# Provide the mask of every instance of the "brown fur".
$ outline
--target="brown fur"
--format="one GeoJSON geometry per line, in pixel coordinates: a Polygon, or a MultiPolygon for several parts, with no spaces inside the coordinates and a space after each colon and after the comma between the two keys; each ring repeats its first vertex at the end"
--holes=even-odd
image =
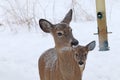
{"type": "MultiPolygon", "coordinates": [[[[67,68],[63,66],[65,66],[74,65],[72,64],[74,61],[75,63],[75,60],[67,58],[69,59],[68,60],[64,60],[70,55],[66,54],[67,53],[72,53],[71,50],[71,49],[73,45],[77,45],[78,43],[78,41],[74,38],[72,34],[72,30],[69,25],[72,19],[72,10],[70,10],[66,15],[64,19],[61,22],[57,24],[53,24],[48,21],[44,19],[40,19],[39,21],[40,27],[43,31],[47,33],[51,33],[54,39],[55,43],[55,48],[52,48],[43,53],[39,59],[38,65],[39,67],[39,72],[41,80],[58,80],[56,79],[60,80],[72,78],[73,79],[75,78],[69,76],[71,75],[72,76],[70,73],[72,70],[72,68],[71,67],[66,69],[67,68]],[[73,62],[68,64],[66,63],[72,60],[72,61],[73,62]],[[64,62],[66,62],[64,63],[66,64],[61,64],[61,62],[64,62]],[[62,57],[64,54],[62,53],[65,53],[64,57],[62,57]],[[69,75],[68,77],[67,75],[69,72],[69,75]],[[67,62],[64,61],[69,61],[67,62]],[[65,73],[64,71],[65,69],[65,73]]],[[[74,73],[81,73],[78,71],[74,71],[74,73]]],[[[76,68],[80,68],[78,67],[73,67],[74,69],[76,68]]],[[[73,56],[70,58],[74,58],[73,56]]],[[[75,64],[77,64],[76,62],[75,64]]]]}
{"type": "Polygon", "coordinates": [[[55,43],[55,47],[50,49],[45,52],[40,56],[38,64],[39,70],[40,79],[43,80],[82,80],[82,73],[79,67],[79,65],[77,61],[75,60],[78,58],[75,58],[75,54],[77,54],[74,52],[79,51],[79,49],[77,50],[77,48],[73,49],[72,47],[73,45],[77,45],[78,44],[77,40],[73,37],[71,27],[70,29],[69,24],[72,18],[72,10],[70,10],[65,17],[61,23],[55,24],[53,24],[48,21],[44,19],[42,19],[39,21],[40,27],[43,31],[47,33],[51,33],[54,39],[55,43]]]}
{"type": "Polygon", "coordinates": [[[95,42],[94,41],[90,43],[86,46],[78,46],[75,48],[70,47],[69,50],[65,49],[66,50],[57,50],[54,48],[50,49],[44,53],[43,54],[40,58],[39,61],[39,69],[41,80],[82,80],[82,74],[85,67],[87,57],[88,53],[88,51],[89,51],[93,50],[95,46],[95,42]],[[83,63],[81,66],[79,63],[79,61],[82,61],[83,63]]]}
{"type": "Polygon", "coordinates": [[[76,60],[75,62],[74,56],[73,52],[74,53],[72,49],[61,52],[52,52],[56,50],[50,49],[48,54],[48,52],[46,52],[44,53],[39,60],[39,67],[41,80],[75,80],[73,79],[77,80],[81,80],[81,72],[79,68],[79,66],[77,62],[76,60]]]}

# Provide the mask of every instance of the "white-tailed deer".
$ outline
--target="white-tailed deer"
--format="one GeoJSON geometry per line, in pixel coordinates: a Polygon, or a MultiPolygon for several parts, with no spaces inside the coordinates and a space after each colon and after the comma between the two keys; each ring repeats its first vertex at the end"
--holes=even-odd
{"type": "Polygon", "coordinates": [[[59,23],[57,24],[53,24],[50,22],[44,19],[40,19],[39,22],[40,27],[43,31],[47,33],[51,33],[54,39],[55,43],[55,47],[48,50],[40,57],[38,65],[39,65],[39,72],[41,79],[42,80],[46,80],[44,79],[49,80],[47,79],[46,79],[48,75],[46,75],[50,73],[50,75],[52,75],[49,70],[47,71],[49,71],[50,72],[46,72],[47,70],[44,70],[46,69],[50,69],[48,68],[53,67],[53,64],[54,66],[57,59],[58,54],[63,51],[65,50],[69,50],[72,46],[74,46],[78,45],[78,41],[74,38],[72,34],[72,30],[70,26],[69,25],[72,19],[72,8],[66,15],[64,19],[59,23]]]}
{"type": "Polygon", "coordinates": [[[73,49],[74,53],[73,51],[74,55],[74,58],[75,60],[78,64],[80,68],[81,74],[85,68],[87,58],[88,52],[88,51],[92,51],[95,47],[96,45],[95,41],[93,41],[91,42],[85,46],[80,46],[80,45],[74,48],[73,49]]]}
{"type": "MultiPolygon", "coordinates": [[[[39,68],[39,72],[40,78],[42,80],[74,80],[72,79],[77,80],[81,80],[81,75],[82,75],[78,62],[77,58],[76,53],[78,47],[74,48],[73,47],[73,46],[77,46],[78,45],[78,41],[73,37],[71,27],[70,29],[69,24],[72,18],[72,10],[70,10],[65,17],[61,23],[55,24],[53,24],[48,21],[44,19],[40,19],[39,21],[40,27],[43,31],[47,33],[51,33],[53,35],[55,43],[55,47],[50,49],[45,52],[40,56],[38,64],[39,68]]],[[[85,49],[85,52],[89,52],[88,51],[93,49],[95,44],[95,42],[93,42],[88,45],[82,48],[85,49]]]]}

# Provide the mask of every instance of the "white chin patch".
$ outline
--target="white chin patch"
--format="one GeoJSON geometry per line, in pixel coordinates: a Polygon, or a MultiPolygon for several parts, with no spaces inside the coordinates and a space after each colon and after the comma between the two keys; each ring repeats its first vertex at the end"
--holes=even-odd
{"type": "Polygon", "coordinates": [[[79,45],[72,45],[72,48],[75,48],[79,45]]]}
{"type": "Polygon", "coordinates": [[[79,65],[81,71],[85,70],[84,69],[84,63],[83,65],[79,65]]]}
{"type": "Polygon", "coordinates": [[[80,68],[84,68],[84,63],[83,65],[79,65],[80,68]]]}

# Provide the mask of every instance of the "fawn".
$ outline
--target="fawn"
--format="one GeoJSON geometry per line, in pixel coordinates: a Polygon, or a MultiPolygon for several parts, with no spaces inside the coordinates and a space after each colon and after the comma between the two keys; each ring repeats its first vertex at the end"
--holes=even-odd
{"type": "MultiPolygon", "coordinates": [[[[69,25],[72,19],[72,10],[70,10],[66,15],[64,19],[61,22],[57,24],[53,24],[48,21],[44,19],[40,19],[39,22],[40,27],[43,31],[47,33],[51,33],[54,39],[55,43],[55,47],[50,49],[46,51],[40,56],[38,64],[39,70],[40,79],[43,80],[69,80],[67,79],[71,80],[75,79],[76,80],[81,80],[81,75],[82,75],[79,65],[79,60],[77,58],[78,57],[76,52],[77,50],[78,46],[78,44],[79,42],[74,38],[72,34],[72,30],[69,25]],[[73,46],[76,46],[76,48],[73,48],[73,46]],[[75,56],[76,54],[76,57],[75,56]]],[[[95,44],[95,42],[93,42],[84,47],[83,46],[83,50],[82,48],[83,52],[85,48],[85,52],[87,52],[93,49],[93,48],[95,44]]],[[[79,50],[81,51],[81,47],[80,49],[78,49],[79,50]]]]}
{"type": "MultiPolygon", "coordinates": [[[[81,45],[78,46],[73,49],[74,53],[73,51],[74,55],[74,58],[75,60],[78,64],[80,68],[81,73],[84,73],[83,72],[83,71],[85,68],[87,58],[88,52],[88,51],[92,51],[95,47],[96,46],[96,42],[94,41],[91,42],[85,46],[81,46],[81,45]]],[[[81,75],[82,75],[83,74],[81,74],[81,75]]]]}

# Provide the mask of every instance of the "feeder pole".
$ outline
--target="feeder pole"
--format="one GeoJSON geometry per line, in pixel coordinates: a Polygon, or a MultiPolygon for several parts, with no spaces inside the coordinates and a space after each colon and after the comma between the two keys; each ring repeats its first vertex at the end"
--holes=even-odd
{"type": "Polygon", "coordinates": [[[108,34],[107,29],[106,16],[105,4],[105,0],[96,0],[96,7],[97,17],[98,31],[99,47],[99,51],[105,51],[109,50],[108,43],[108,37],[107,32],[108,34]]]}

